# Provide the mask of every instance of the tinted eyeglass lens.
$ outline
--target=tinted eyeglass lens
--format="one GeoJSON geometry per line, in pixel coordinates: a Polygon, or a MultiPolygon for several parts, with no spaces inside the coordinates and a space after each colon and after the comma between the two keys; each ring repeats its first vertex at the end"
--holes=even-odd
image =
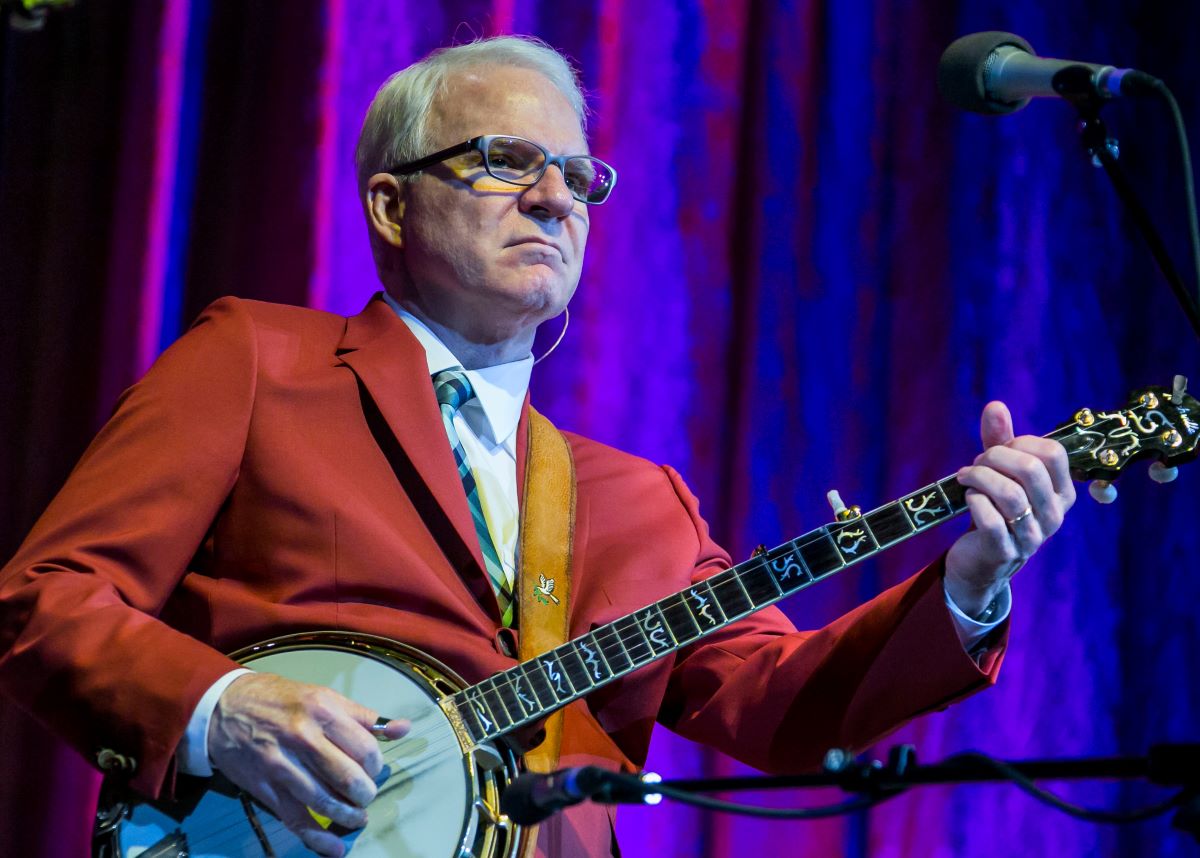
{"type": "Polygon", "coordinates": [[[540,148],[528,141],[518,138],[496,137],[489,142],[486,157],[486,166],[489,173],[496,178],[518,184],[531,184],[538,176],[544,163],[545,155],[540,148]]]}
{"type": "Polygon", "coordinates": [[[573,195],[580,200],[592,203],[603,202],[607,197],[612,185],[612,174],[605,164],[592,158],[580,156],[568,159],[565,166],[565,180],[573,195]]]}

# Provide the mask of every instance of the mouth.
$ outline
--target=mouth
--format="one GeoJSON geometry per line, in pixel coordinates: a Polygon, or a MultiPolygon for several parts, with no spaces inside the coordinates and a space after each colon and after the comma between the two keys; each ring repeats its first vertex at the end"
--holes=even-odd
{"type": "Polygon", "coordinates": [[[515,240],[506,246],[530,249],[543,248],[555,254],[559,260],[565,262],[565,257],[562,250],[554,243],[544,239],[530,237],[515,240]]]}

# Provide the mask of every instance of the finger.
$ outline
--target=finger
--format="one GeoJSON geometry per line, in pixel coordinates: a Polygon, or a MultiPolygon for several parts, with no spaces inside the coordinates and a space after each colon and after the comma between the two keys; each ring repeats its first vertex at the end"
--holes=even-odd
{"type": "MultiPolygon", "coordinates": [[[[1019,516],[1032,505],[1024,487],[1018,480],[985,463],[966,467],[958,471],[957,478],[960,484],[984,494],[992,503],[1005,520],[1013,519],[1019,516]]],[[[991,448],[985,456],[990,455],[996,449],[1002,450],[1006,448],[991,448]]],[[[1046,486],[1050,485],[1047,477],[1046,486]]]]}
{"type": "Polygon", "coordinates": [[[1074,502],[1076,492],[1074,482],[1071,478],[1069,460],[1065,447],[1056,441],[1032,435],[1024,435],[1014,439],[1008,446],[1013,449],[1020,450],[1035,456],[1042,461],[1049,475],[1055,493],[1064,499],[1068,507],[1074,502]]]}
{"type": "Polygon", "coordinates": [[[1005,518],[988,497],[974,489],[968,489],[965,498],[972,521],[978,533],[991,544],[998,560],[1011,562],[1019,559],[1017,548],[1007,528],[1005,518]]]}
{"type": "MultiPolygon", "coordinates": [[[[303,757],[299,760],[285,759],[279,765],[275,780],[280,785],[282,794],[290,797],[304,807],[348,829],[362,828],[367,822],[367,813],[362,807],[349,804],[339,796],[344,795],[335,783],[331,782],[317,765],[309,763],[303,757]]],[[[327,747],[343,757],[343,769],[356,770],[359,777],[367,784],[373,796],[376,787],[364,774],[359,767],[326,742],[327,747]]]]}
{"type": "Polygon", "coordinates": [[[971,516],[977,530],[985,535],[992,545],[998,560],[1011,563],[1028,559],[1038,548],[1045,539],[1039,523],[1033,515],[1026,516],[1019,521],[1011,523],[987,496],[973,489],[968,489],[966,499],[971,516]]]}
{"type": "Polygon", "coordinates": [[[985,449],[993,446],[1005,444],[1014,439],[1014,434],[1011,414],[1005,403],[998,401],[991,401],[985,407],[981,416],[980,427],[981,439],[985,449]]]}
{"type": "Polygon", "coordinates": [[[341,858],[345,852],[344,844],[338,836],[320,827],[307,808],[293,802],[289,802],[284,812],[277,814],[282,822],[302,841],[307,848],[321,856],[331,856],[331,858],[341,858]]]}
{"type": "MultiPolygon", "coordinates": [[[[334,743],[325,738],[313,739],[312,745],[300,751],[303,761],[317,778],[335,794],[359,808],[365,808],[375,797],[378,789],[373,776],[369,774],[360,763],[353,759],[334,743]]],[[[375,775],[382,767],[381,760],[377,765],[375,775]]]]}
{"type": "Polygon", "coordinates": [[[407,735],[411,728],[411,722],[406,719],[389,719],[379,718],[370,730],[378,739],[393,741],[407,735]]]}
{"type": "MultiPolygon", "coordinates": [[[[292,797],[286,784],[281,784],[279,789],[271,781],[260,781],[247,788],[248,792],[263,805],[311,850],[321,855],[335,856],[339,858],[344,854],[344,846],[337,836],[322,829],[305,805],[292,797]]],[[[295,776],[294,768],[281,761],[270,766],[271,775],[287,779],[295,776]]]]}
{"type": "MultiPolygon", "coordinates": [[[[990,448],[976,457],[974,467],[990,469],[1019,484],[1025,496],[1028,505],[1040,512],[1052,506],[1057,495],[1050,475],[1045,464],[1040,458],[1025,451],[1005,446],[998,446],[990,448]]],[[[1024,505],[1014,515],[1024,510],[1024,505]]],[[[980,479],[985,479],[984,475],[980,475],[980,479]]]]}
{"type": "Polygon", "coordinates": [[[316,821],[306,807],[290,802],[285,812],[279,815],[281,820],[304,844],[307,848],[319,855],[340,858],[345,852],[344,844],[338,836],[322,828],[316,821]]]}
{"type": "Polygon", "coordinates": [[[345,848],[340,838],[325,830],[317,828],[307,829],[297,834],[307,848],[323,858],[342,858],[345,854],[345,848]]]}
{"type": "MultiPolygon", "coordinates": [[[[351,701],[336,701],[334,705],[316,716],[327,739],[339,750],[356,763],[368,778],[374,779],[382,769],[383,765],[382,753],[374,731],[365,726],[360,719],[362,713],[354,712],[353,717],[347,709],[340,705],[351,701]]],[[[377,719],[373,718],[371,722],[372,727],[377,719]]]]}

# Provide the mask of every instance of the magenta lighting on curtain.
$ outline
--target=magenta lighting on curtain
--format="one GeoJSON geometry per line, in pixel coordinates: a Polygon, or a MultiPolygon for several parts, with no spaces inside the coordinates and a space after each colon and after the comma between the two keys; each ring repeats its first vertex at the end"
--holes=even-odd
{"type": "MultiPolygon", "coordinates": [[[[1020,32],[1044,53],[1143,68],[1169,81],[1198,140],[1200,69],[1193,60],[1200,10],[1188,4],[982,2],[623,0],[297,0],[283,4],[196,0],[110,4],[86,1],[53,15],[43,34],[4,34],[0,140],[0,389],[14,391],[0,419],[4,552],[12,552],[124,389],[207,303],[226,293],[355,314],[378,287],[356,188],[352,149],[374,90],[392,73],[438,46],[494,33],[534,33],[575,59],[591,96],[591,149],[621,171],[613,200],[594,211],[587,260],[566,340],[534,374],[533,400],[558,424],[680,469],[699,498],[714,534],[738,559],[828,521],[828,488],[868,509],[952,472],[977,454],[978,412],[989,398],[1010,403],[1020,431],[1045,433],[1083,406],[1115,408],[1129,389],[1187,374],[1200,387],[1200,350],[1104,179],[1080,153],[1070,107],[1047,100],[1005,119],[958,115],[939,102],[932,83],[937,56],[956,35],[989,28],[1020,32]]],[[[1200,740],[1196,544],[1200,467],[1164,487],[1131,472],[1112,508],[1082,498],[1065,529],[1015,581],[1012,642],[996,689],[907,726],[872,752],[910,741],[925,762],[970,748],[1008,757],[1139,754],[1154,742],[1200,740]]],[[[665,805],[621,810],[618,824],[624,855],[686,858],[779,855],[825,858],[1185,856],[1195,849],[1163,819],[1126,829],[1092,826],[1049,811],[1008,787],[915,790],[868,813],[816,823],[771,823],[665,805]]],[[[0,700],[0,855],[84,855],[97,777],[83,761],[0,700]]],[[[1105,109],[1133,182],[1145,195],[1178,261],[1186,261],[1177,159],[1163,111],[1153,103],[1119,103],[1105,109]]],[[[823,624],[933,560],[963,527],[952,523],[784,605],[802,628],[823,624]]],[[[744,773],[738,763],[660,730],[648,766],[668,778],[744,773]]],[[[1097,805],[1144,804],[1162,795],[1142,785],[1058,785],[1069,799],[1097,805]]],[[[791,805],[838,800],[830,793],[750,795],[757,802],[791,805]]],[[[540,352],[559,334],[557,321],[538,339],[540,352]]]]}
{"type": "Polygon", "coordinates": [[[175,173],[179,143],[182,90],[185,73],[189,7],[189,0],[174,0],[165,4],[155,78],[158,83],[158,96],[155,108],[153,173],[146,230],[148,238],[143,266],[138,353],[138,369],[144,373],[162,349],[161,334],[170,243],[171,220],[174,210],[175,173]]]}

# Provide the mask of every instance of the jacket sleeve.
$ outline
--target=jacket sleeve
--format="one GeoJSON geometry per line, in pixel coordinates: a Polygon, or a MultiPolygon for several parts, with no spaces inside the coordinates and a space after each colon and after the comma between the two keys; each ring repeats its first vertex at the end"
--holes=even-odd
{"type": "Polygon", "coordinates": [[[0,691],[110,774],[124,775],[135,789],[155,796],[171,790],[175,747],[198,700],[213,681],[237,665],[212,649],[155,619],[182,576],[237,477],[255,391],[256,353],[254,328],[243,303],[226,298],[210,307],[191,330],[161,356],[145,377],[122,395],[113,416],[97,436],[15,556],[0,573],[0,691]]]}
{"type": "MultiPolygon", "coordinates": [[[[825,751],[832,747],[863,748],[920,714],[941,708],[995,681],[1006,641],[1007,625],[978,663],[963,650],[945,602],[941,560],[818,631],[797,631],[781,612],[771,607],[735,623],[678,654],[658,720],[683,736],[715,747],[744,762],[767,772],[793,772],[818,767],[825,751]]],[[[729,556],[711,540],[696,501],[677,473],[666,471],[697,532],[699,549],[693,579],[700,580],[728,567],[729,556]]]]}

